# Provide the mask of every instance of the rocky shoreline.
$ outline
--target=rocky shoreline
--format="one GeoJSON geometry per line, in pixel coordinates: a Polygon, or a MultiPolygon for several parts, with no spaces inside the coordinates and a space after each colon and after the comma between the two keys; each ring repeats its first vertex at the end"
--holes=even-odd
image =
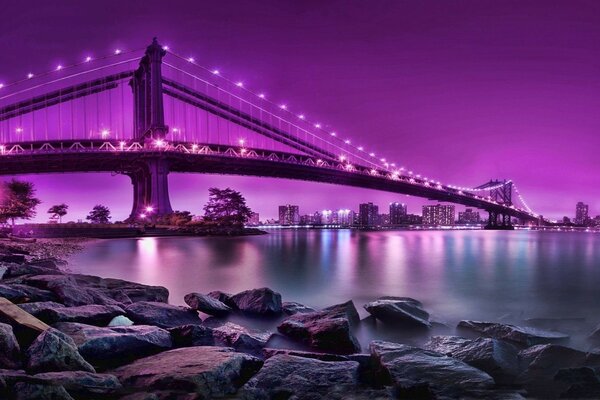
{"type": "MultiPolygon", "coordinates": [[[[460,335],[430,335],[436,324],[419,300],[403,297],[382,297],[363,306],[370,316],[362,321],[352,301],[317,310],[296,302],[284,302],[280,294],[268,288],[251,289],[234,295],[217,291],[209,293],[189,293],[184,299],[187,307],[168,305],[169,291],[163,287],[65,272],[63,258],[77,250],[79,243],[64,240],[21,244],[0,241],[0,297],[7,299],[0,302],[0,398],[13,400],[36,399],[114,399],[133,400],[229,398],[236,399],[445,399],[596,398],[600,397],[600,351],[585,352],[568,347],[569,335],[557,331],[492,322],[461,321],[456,328],[460,335]],[[431,337],[421,346],[375,340],[362,349],[354,333],[364,324],[380,324],[392,330],[419,331],[431,337]],[[276,332],[254,330],[230,321],[233,316],[276,322],[276,332]]],[[[589,336],[590,344],[600,341],[600,329],[589,336]]]]}

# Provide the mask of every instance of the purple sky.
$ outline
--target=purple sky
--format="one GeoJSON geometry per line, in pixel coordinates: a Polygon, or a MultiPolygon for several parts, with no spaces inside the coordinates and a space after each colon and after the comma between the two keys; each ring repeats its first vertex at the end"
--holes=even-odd
{"type": "MultiPolygon", "coordinates": [[[[592,215],[600,214],[599,155],[600,139],[600,3],[593,1],[536,2],[528,1],[260,1],[169,2],[99,1],[62,1],[32,1],[0,5],[3,21],[0,30],[0,83],[22,78],[28,71],[45,71],[60,63],[72,63],[88,52],[105,55],[115,48],[137,48],[147,45],[154,35],[178,53],[193,56],[199,64],[219,69],[233,79],[243,79],[247,87],[263,89],[272,98],[286,102],[292,108],[326,124],[419,173],[453,184],[474,186],[492,178],[512,178],[535,211],[551,217],[573,216],[576,201],[588,201],[592,215]]],[[[316,209],[346,207],[357,209],[357,203],[371,200],[383,206],[392,200],[409,201],[409,212],[419,212],[422,201],[392,194],[320,184],[252,178],[199,175],[171,175],[171,200],[174,208],[200,212],[210,186],[230,186],[242,191],[261,217],[274,217],[278,203],[290,202],[300,204],[302,213],[313,213],[316,209]]],[[[42,201],[39,220],[46,220],[45,210],[56,201],[72,204],[69,219],[82,218],[95,203],[107,204],[119,220],[130,212],[131,196],[129,179],[102,174],[28,176],[36,184],[42,201]]]]}

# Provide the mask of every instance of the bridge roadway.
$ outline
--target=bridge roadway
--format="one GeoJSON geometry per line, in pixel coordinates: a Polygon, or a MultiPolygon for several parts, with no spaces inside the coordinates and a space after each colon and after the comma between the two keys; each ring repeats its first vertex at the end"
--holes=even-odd
{"type": "Polygon", "coordinates": [[[493,212],[501,213],[523,220],[537,220],[535,216],[522,209],[506,207],[474,194],[435,184],[416,177],[392,174],[388,171],[348,165],[337,161],[317,159],[313,157],[267,150],[247,149],[231,146],[159,142],[161,145],[143,145],[138,142],[107,140],[98,141],[82,140],[5,144],[0,146],[0,175],[90,172],[115,172],[131,176],[150,161],[158,161],[165,164],[168,172],[222,174],[280,178],[320,182],[364,188],[421,197],[436,201],[456,203],[493,212]]]}

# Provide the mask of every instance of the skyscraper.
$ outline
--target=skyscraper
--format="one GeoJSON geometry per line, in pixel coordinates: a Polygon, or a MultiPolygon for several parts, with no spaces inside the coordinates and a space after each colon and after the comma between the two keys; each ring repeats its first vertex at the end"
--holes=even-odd
{"type": "Polygon", "coordinates": [[[398,203],[399,202],[394,202],[389,204],[389,225],[398,225],[404,223],[406,218],[407,212],[407,208],[406,204],[398,203]]]}
{"type": "Polygon", "coordinates": [[[423,206],[423,225],[447,226],[454,225],[455,217],[455,205],[445,205],[437,204],[435,205],[427,205],[423,206]]]}
{"type": "Polygon", "coordinates": [[[289,205],[285,205],[279,206],[279,221],[280,225],[295,225],[299,224],[300,220],[299,211],[299,206],[295,205],[289,205]]]}
{"type": "Polygon", "coordinates": [[[370,202],[368,203],[364,203],[359,205],[359,225],[364,226],[376,226],[378,222],[378,206],[370,202]]]}
{"type": "Polygon", "coordinates": [[[578,225],[584,225],[587,223],[589,216],[589,209],[588,205],[583,203],[584,202],[578,202],[576,206],[576,211],[574,223],[578,225]]]}

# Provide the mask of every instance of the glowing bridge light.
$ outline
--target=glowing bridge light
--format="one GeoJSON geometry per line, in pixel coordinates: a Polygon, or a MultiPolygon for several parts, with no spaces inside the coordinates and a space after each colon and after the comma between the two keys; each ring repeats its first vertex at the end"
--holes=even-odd
{"type": "Polygon", "coordinates": [[[63,69],[63,66],[61,65],[57,65],[56,70],[57,71],[59,71],[63,69]]]}
{"type": "Polygon", "coordinates": [[[155,209],[151,206],[147,206],[146,208],[146,212],[148,213],[152,213],[154,210],[155,209]]]}
{"type": "Polygon", "coordinates": [[[287,105],[283,104],[279,106],[281,107],[280,108],[284,110],[288,109],[287,108],[287,105]]]}
{"type": "Polygon", "coordinates": [[[166,144],[166,142],[162,139],[158,139],[154,141],[154,144],[155,146],[161,148],[159,147],[164,147],[166,144]]]}
{"type": "Polygon", "coordinates": [[[266,97],[264,93],[260,93],[258,96],[259,98],[264,99],[266,98],[264,97],[266,97]]]}
{"type": "Polygon", "coordinates": [[[345,140],[344,142],[345,144],[349,144],[352,142],[349,140],[345,140]]]}
{"type": "Polygon", "coordinates": [[[237,88],[238,87],[242,87],[244,86],[243,82],[240,81],[236,83],[237,88]]]}
{"type": "Polygon", "coordinates": [[[102,138],[106,138],[110,135],[110,131],[107,129],[103,129],[100,133],[102,138]]]}
{"type": "Polygon", "coordinates": [[[336,136],[336,132],[331,132],[331,134],[330,135],[334,137],[336,136]]]}
{"type": "Polygon", "coordinates": [[[34,74],[32,73],[28,73],[27,76],[28,79],[30,79],[34,77],[34,74]]]}
{"type": "Polygon", "coordinates": [[[114,54],[117,55],[121,54],[122,52],[122,50],[120,49],[115,49],[114,54]]]}
{"type": "Polygon", "coordinates": [[[243,146],[244,145],[245,141],[244,139],[239,139],[239,144],[243,146]]]}
{"type": "Polygon", "coordinates": [[[315,128],[320,129],[321,128],[321,124],[319,123],[318,123],[314,125],[315,128]]]}
{"type": "Polygon", "coordinates": [[[369,153],[370,158],[371,157],[375,157],[376,156],[375,153],[369,153]]]}
{"type": "Polygon", "coordinates": [[[169,50],[169,46],[166,46],[166,45],[162,47],[163,50],[168,51],[169,50]]]}
{"type": "Polygon", "coordinates": [[[120,141],[119,144],[121,150],[123,150],[126,144],[126,142],[124,141],[120,141]]]}
{"type": "Polygon", "coordinates": [[[303,114],[301,114],[297,117],[303,120],[305,119],[305,115],[303,114]]]}
{"type": "Polygon", "coordinates": [[[88,62],[92,61],[92,57],[91,56],[87,56],[84,60],[84,62],[88,62]]]}
{"type": "Polygon", "coordinates": [[[347,158],[343,155],[342,155],[339,157],[341,161],[345,161],[346,159],[347,158]]]}
{"type": "Polygon", "coordinates": [[[221,74],[219,73],[221,72],[217,69],[214,69],[212,72],[212,74],[217,75],[221,74]]]}
{"type": "Polygon", "coordinates": [[[179,128],[173,128],[173,132],[176,133],[180,133],[181,132],[179,128]]]}
{"type": "Polygon", "coordinates": [[[195,62],[195,59],[193,57],[189,57],[187,60],[188,62],[193,63],[195,62]]]}
{"type": "Polygon", "coordinates": [[[142,213],[139,215],[141,219],[143,219],[147,216],[143,213],[142,213]]]}
{"type": "Polygon", "coordinates": [[[359,146],[358,149],[359,151],[363,151],[365,149],[361,146],[359,146]]]}
{"type": "Polygon", "coordinates": [[[21,133],[23,132],[23,128],[19,127],[17,127],[15,131],[17,132],[15,133],[21,133]]]}
{"type": "Polygon", "coordinates": [[[197,144],[193,144],[192,146],[192,150],[195,151],[198,149],[198,145],[197,144]]]}
{"type": "Polygon", "coordinates": [[[0,88],[1,90],[4,86],[4,84],[2,83],[0,83],[0,88]]]}

